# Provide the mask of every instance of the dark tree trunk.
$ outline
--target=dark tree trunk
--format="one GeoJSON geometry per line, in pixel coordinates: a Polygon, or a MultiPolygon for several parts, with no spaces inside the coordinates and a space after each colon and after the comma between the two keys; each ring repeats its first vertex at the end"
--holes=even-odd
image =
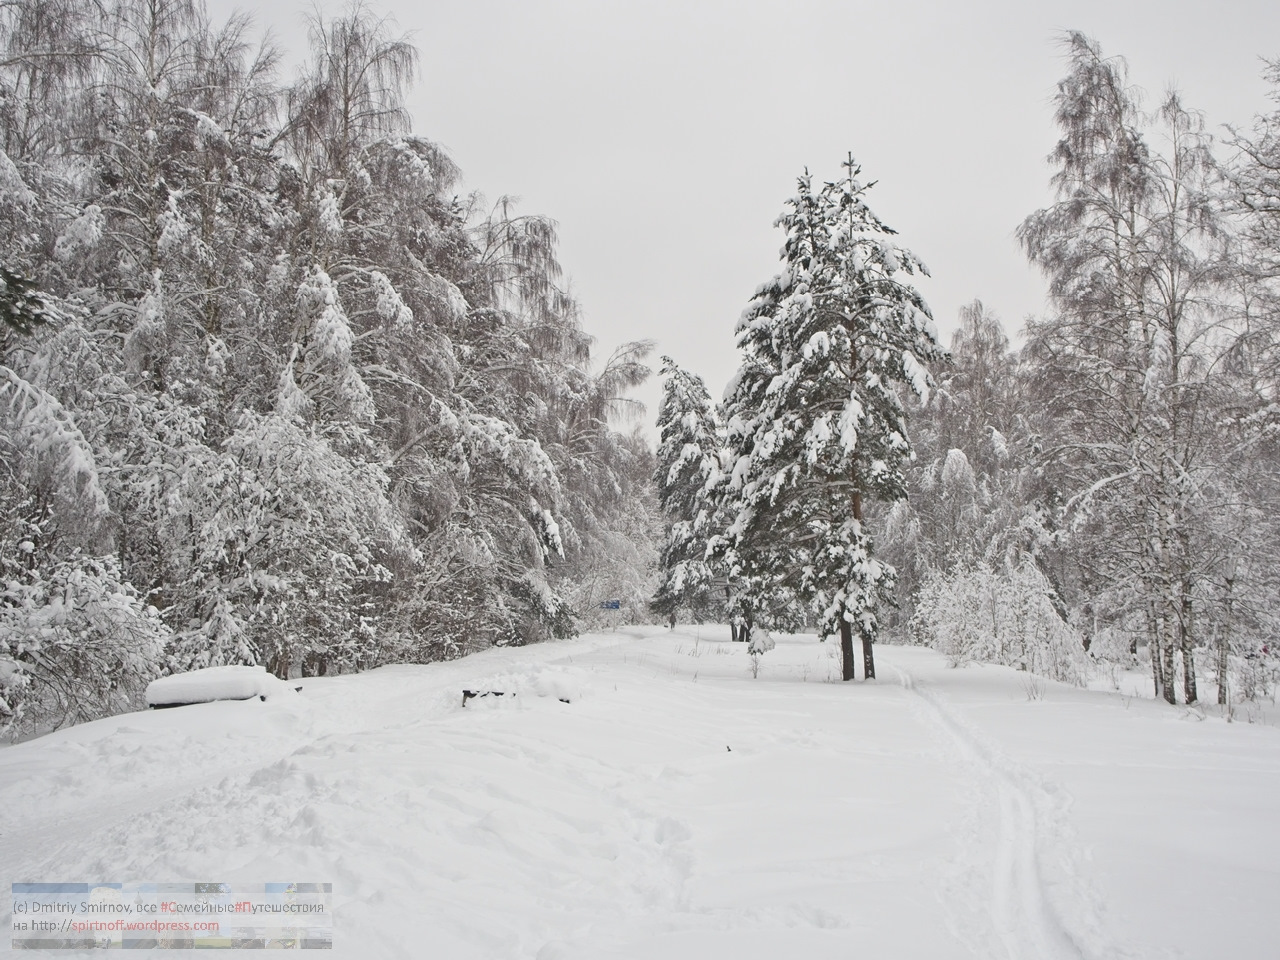
{"type": "Polygon", "coordinates": [[[1165,590],[1165,597],[1158,601],[1157,614],[1157,627],[1161,640],[1161,661],[1162,697],[1170,704],[1176,704],[1176,676],[1174,659],[1176,646],[1172,621],[1169,608],[1171,602],[1168,598],[1167,581],[1160,584],[1165,590]]]}
{"type": "Polygon", "coordinates": [[[1217,704],[1226,706],[1228,696],[1227,683],[1228,659],[1228,633],[1225,626],[1217,629],[1217,704]]]}
{"type": "Polygon", "coordinates": [[[840,624],[841,649],[842,681],[849,681],[855,679],[854,655],[852,633],[852,623],[842,618],[840,624]]]}
{"type": "Polygon", "coordinates": [[[1227,578],[1225,582],[1226,591],[1225,596],[1225,622],[1220,629],[1217,652],[1218,660],[1217,669],[1218,687],[1217,702],[1221,705],[1226,705],[1228,701],[1228,680],[1230,637],[1232,628],[1232,600],[1233,578],[1227,578]]]}
{"type": "Polygon", "coordinates": [[[1194,612],[1189,581],[1184,581],[1182,588],[1180,626],[1180,641],[1183,663],[1183,680],[1185,700],[1188,705],[1197,702],[1198,696],[1194,654],[1194,612]]]}
{"type": "Polygon", "coordinates": [[[1176,683],[1174,665],[1174,648],[1172,642],[1166,640],[1162,653],[1162,679],[1163,683],[1162,692],[1163,698],[1170,704],[1176,704],[1176,683]]]}
{"type": "MultiPolygon", "coordinates": [[[[851,680],[854,676],[852,641],[852,624],[843,618],[841,622],[842,638],[842,658],[844,662],[844,680],[851,680]]],[[[864,671],[864,679],[875,679],[874,657],[870,639],[865,630],[860,629],[864,671]]],[[[851,498],[853,518],[861,524],[864,518],[861,493],[857,488],[857,473],[856,466],[851,475],[855,485],[851,498]]]]}
{"type": "Polygon", "coordinates": [[[1148,647],[1153,674],[1154,696],[1160,697],[1162,689],[1161,653],[1159,633],[1156,621],[1155,601],[1149,599],[1145,609],[1147,623],[1148,647]]]}

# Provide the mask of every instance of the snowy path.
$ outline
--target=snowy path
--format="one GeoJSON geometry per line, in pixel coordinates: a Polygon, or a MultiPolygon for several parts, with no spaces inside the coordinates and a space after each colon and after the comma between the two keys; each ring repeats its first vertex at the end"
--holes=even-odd
{"type": "Polygon", "coordinates": [[[1017,958],[1189,957],[1212,932],[1224,956],[1265,955],[1273,934],[1249,907],[1280,897],[1280,840],[1269,800],[1280,790],[1280,731],[1181,721],[1159,706],[1050,685],[1044,702],[1028,702],[1018,675],[998,667],[950,671],[928,650],[882,648],[877,683],[840,684],[832,647],[797,638],[767,655],[758,680],[751,680],[745,651],[712,627],[671,633],[649,628],[518,650],[498,650],[457,662],[307,682],[295,702],[226,703],[117,717],[0,750],[0,880],[309,880],[335,883],[335,956],[565,959],[802,957],[1017,958]],[[1192,849],[1167,823],[1208,814],[1197,830],[1214,842],[1192,849]],[[1204,765],[1213,766],[1212,790],[1169,791],[1167,775],[1201,779],[1204,765]],[[460,703],[463,687],[520,690],[520,696],[460,703]]]}
{"type": "Polygon", "coordinates": [[[973,781],[973,796],[967,824],[989,822],[968,832],[963,857],[965,882],[954,885],[955,928],[978,954],[1015,960],[1026,957],[1054,960],[1119,957],[1120,949],[1104,941],[1093,908],[1095,897],[1078,871],[1080,852],[1069,821],[1070,800],[1059,785],[1048,782],[1001,754],[990,741],[967,724],[946,700],[902,667],[893,666],[900,685],[917,699],[921,712],[953,746],[973,781]],[[1053,860],[1062,879],[1055,885],[1049,880],[1047,860],[1053,860]],[[992,857],[983,856],[983,851],[995,851],[992,857]]]}

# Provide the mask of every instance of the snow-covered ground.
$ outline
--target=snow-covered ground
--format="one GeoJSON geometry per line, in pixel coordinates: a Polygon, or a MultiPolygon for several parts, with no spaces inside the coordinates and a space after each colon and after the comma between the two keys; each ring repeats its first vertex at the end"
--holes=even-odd
{"type": "MultiPolygon", "coordinates": [[[[0,750],[0,881],[332,881],[335,955],[356,958],[806,958],[1280,957],[1274,907],[1280,902],[1280,729],[1224,720],[1119,693],[1077,690],[987,665],[948,670],[939,655],[917,648],[879,647],[877,682],[839,684],[835,645],[783,637],[752,680],[748,654],[720,628],[640,628],[530,648],[492,651],[452,663],[306,681],[300,696],[201,705],[111,718],[0,750]],[[461,701],[463,688],[514,691],[516,696],[461,701]]],[[[8,902],[0,897],[0,949],[8,948],[8,902]]]]}

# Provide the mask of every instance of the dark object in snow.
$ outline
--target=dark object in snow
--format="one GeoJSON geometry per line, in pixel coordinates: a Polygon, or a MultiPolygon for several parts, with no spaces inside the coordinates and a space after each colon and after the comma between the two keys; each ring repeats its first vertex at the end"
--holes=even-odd
{"type": "MultiPolygon", "coordinates": [[[[470,690],[464,689],[462,692],[462,706],[465,707],[468,700],[474,698],[491,696],[500,697],[507,695],[505,691],[486,691],[470,690]]],[[[559,701],[567,704],[571,702],[568,698],[560,697],[559,701]]],[[[513,692],[512,696],[516,696],[513,692]]]]}
{"type": "Polygon", "coordinates": [[[727,745],[726,746],[726,750],[727,752],[731,752],[731,748],[727,745]]]}
{"type": "Polygon", "coordinates": [[[462,692],[462,706],[465,707],[467,700],[478,697],[495,696],[500,697],[505,695],[505,691],[477,691],[464,689],[462,692]]]}
{"type": "MultiPolygon", "coordinates": [[[[216,701],[194,700],[196,701],[175,702],[157,703],[148,705],[148,709],[157,710],[188,706],[212,702],[216,701]]],[[[255,699],[254,697],[245,697],[241,698],[222,698],[220,699],[243,701],[255,699]]],[[[264,702],[267,698],[259,694],[256,698],[264,702]]]]}

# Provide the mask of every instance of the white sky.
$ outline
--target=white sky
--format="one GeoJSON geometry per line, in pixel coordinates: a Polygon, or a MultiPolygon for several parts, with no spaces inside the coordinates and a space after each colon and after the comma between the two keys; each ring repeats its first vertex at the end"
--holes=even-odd
{"type": "MultiPolygon", "coordinates": [[[[772,225],[802,168],[831,180],[849,150],[878,185],[869,198],[872,207],[929,266],[934,276],[920,285],[947,340],[959,306],[978,296],[1002,317],[1011,334],[1042,308],[1043,284],[1025,263],[1012,234],[1022,218],[1049,201],[1047,156],[1056,139],[1050,101],[1064,66],[1055,39],[1066,29],[1081,29],[1130,62],[1130,77],[1154,102],[1171,82],[1214,128],[1270,110],[1260,57],[1280,58],[1280,4],[1272,0],[1232,0],[1216,3],[1084,0],[1055,4],[1001,0],[865,2],[858,0],[472,0],[437,3],[368,0],[375,9],[389,11],[422,51],[422,78],[410,102],[416,132],[444,145],[466,175],[465,189],[521,198],[520,211],[550,215],[560,223],[561,256],[602,362],[619,342],[650,337],[681,365],[703,376],[716,399],[737,364],[731,331],[753,288],[774,274],[782,236],[772,225]]],[[[293,55],[305,47],[304,4],[285,2],[254,13],[293,55]]],[[[642,395],[656,415],[657,384],[642,395]]]]}

